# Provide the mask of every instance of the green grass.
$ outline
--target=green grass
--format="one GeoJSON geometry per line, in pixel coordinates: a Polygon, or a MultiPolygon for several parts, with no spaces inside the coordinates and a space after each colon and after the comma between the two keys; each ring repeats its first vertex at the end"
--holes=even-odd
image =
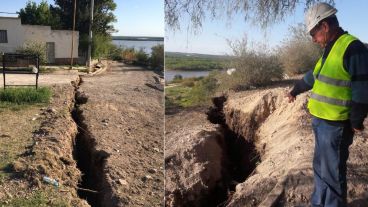
{"type": "Polygon", "coordinates": [[[46,67],[40,67],[40,68],[39,72],[42,73],[52,73],[56,71],[57,69],[56,68],[46,67]]]}
{"type": "Polygon", "coordinates": [[[168,108],[182,107],[203,106],[208,106],[211,102],[210,103],[211,98],[215,93],[218,88],[217,81],[215,77],[217,73],[210,73],[210,75],[206,77],[196,78],[189,78],[179,79],[173,82],[178,85],[171,87],[165,87],[165,107],[168,108]]]}
{"type": "Polygon", "coordinates": [[[188,107],[193,105],[192,99],[190,93],[192,89],[190,87],[180,86],[173,86],[175,87],[170,87],[165,89],[165,107],[171,108],[169,107],[174,107],[178,106],[183,107],[188,107]]]}
{"type": "Polygon", "coordinates": [[[7,201],[7,202],[2,201],[0,202],[0,206],[9,207],[36,207],[34,206],[41,207],[46,207],[50,206],[57,207],[65,207],[69,206],[61,197],[56,199],[52,199],[51,201],[50,197],[55,198],[56,196],[51,194],[55,194],[54,189],[50,189],[46,191],[41,191],[39,190],[35,192],[30,196],[26,198],[21,197],[17,197],[7,201]]]}
{"type": "Polygon", "coordinates": [[[52,93],[49,87],[42,87],[37,90],[34,88],[24,87],[22,88],[11,88],[1,89],[0,92],[0,106],[15,105],[13,104],[22,105],[31,104],[48,103],[51,97],[52,93]]]}

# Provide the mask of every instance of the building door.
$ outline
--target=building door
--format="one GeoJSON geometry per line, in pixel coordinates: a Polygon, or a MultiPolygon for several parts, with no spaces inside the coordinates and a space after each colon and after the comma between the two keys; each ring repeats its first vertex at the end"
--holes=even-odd
{"type": "Polygon", "coordinates": [[[53,42],[47,42],[46,45],[46,53],[47,63],[55,63],[55,43],[53,42]]]}

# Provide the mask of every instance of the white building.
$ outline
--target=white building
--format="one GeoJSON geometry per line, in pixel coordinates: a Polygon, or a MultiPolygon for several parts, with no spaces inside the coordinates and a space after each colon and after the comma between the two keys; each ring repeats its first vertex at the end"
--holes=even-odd
{"type": "MultiPolygon", "coordinates": [[[[0,17],[0,52],[13,53],[19,48],[28,42],[40,42],[46,44],[47,63],[66,64],[70,64],[71,51],[72,43],[72,36],[73,32],[69,30],[51,30],[51,26],[29,25],[21,25],[21,18],[11,17],[0,17]]],[[[75,30],[74,35],[73,58],[77,63],[78,59],[78,52],[79,32],[75,30]]]]}

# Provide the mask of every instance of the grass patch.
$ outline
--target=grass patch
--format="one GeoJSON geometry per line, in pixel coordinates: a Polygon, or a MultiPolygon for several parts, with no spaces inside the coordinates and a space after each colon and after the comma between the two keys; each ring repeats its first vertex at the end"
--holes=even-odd
{"type": "Polygon", "coordinates": [[[192,89],[190,87],[180,86],[173,86],[175,87],[170,87],[165,89],[165,107],[167,107],[167,108],[180,106],[181,107],[188,107],[193,105],[193,104],[190,93],[192,89]]]}
{"type": "Polygon", "coordinates": [[[33,195],[29,196],[25,197],[27,198],[20,197],[14,198],[6,202],[4,201],[0,202],[0,205],[5,207],[6,206],[12,206],[33,207],[35,206],[42,207],[52,206],[57,207],[64,207],[71,206],[67,203],[61,198],[57,198],[55,199],[56,196],[51,194],[55,194],[53,189],[50,189],[46,192],[44,192],[39,190],[31,194],[33,195]],[[52,199],[49,198],[54,198],[52,199]]]}
{"type": "Polygon", "coordinates": [[[50,89],[46,87],[42,87],[37,90],[34,88],[28,88],[24,87],[26,88],[8,88],[4,90],[0,90],[0,106],[2,105],[4,106],[16,104],[20,105],[29,104],[48,103],[51,97],[52,93],[50,89]]]}
{"type": "Polygon", "coordinates": [[[57,69],[56,68],[46,67],[40,67],[40,68],[39,72],[42,73],[52,73],[56,71],[57,69]]]}
{"type": "Polygon", "coordinates": [[[217,73],[210,73],[210,75],[206,77],[196,78],[190,78],[178,80],[174,83],[179,85],[174,86],[165,88],[165,108],[186,107],[199,106],[210,105],[211,101],[210,102],[211,98],[215,93],[218,87],[217,80],[215,77],[217,73]]]}

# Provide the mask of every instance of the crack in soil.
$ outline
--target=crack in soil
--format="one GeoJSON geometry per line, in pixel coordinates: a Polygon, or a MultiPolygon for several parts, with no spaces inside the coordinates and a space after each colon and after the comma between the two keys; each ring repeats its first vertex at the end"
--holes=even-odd
{"type": "Polygon", "coordinates": [[[208,197],[210,198],[208,199],[216,201],[213,206],[226,206],[230,201],[235,190],[236,185],[245,181],[250,176],[251,176],[257,166],[257,164],[261,162],[260,155],[253,142],[246,140],[257,140],[254,132],[247,136],[254,136],[250,139],[246,139],[241,135],[231,130],[229,126],[226,123],[225,116],[223,110],[224,104],[228,98],[224,96],[212,98],[214,106],[210,108],[207,113],[207,118],[211,123],[218,124],[221,126],[218,130],[224,137],[225,142],[223,148],[225,155],[225,163],[223,175],[223,180],[225,184],[222,189],[218,189],[208,197]]]}
{"type": "Polygon", "coordinates": [[[76,141],[73,153],[74,158],[77,162],[77,167],[82,173],[82,177],[77,189],[79,197],[86,200],[92,207],[99,207],[103,206],[102,201],[105,194],[108,193],[104,187],[107,182],[104,172],[106,160],[110,154],[102,150],[98,151],[95,147],[96,147],[95,139],[89,131],[87,126],[84,121],[83,110],[79,109],[81,104],[85,104],[88,100],[88,96],[79,90],[79,86],[81,85],[82,81],[80,76],[80,82],[74,86],[75,88],[75,105],[72,112],[72,116],[74,120],[78,127],[78,132],[76,137],[76,141]]]}

